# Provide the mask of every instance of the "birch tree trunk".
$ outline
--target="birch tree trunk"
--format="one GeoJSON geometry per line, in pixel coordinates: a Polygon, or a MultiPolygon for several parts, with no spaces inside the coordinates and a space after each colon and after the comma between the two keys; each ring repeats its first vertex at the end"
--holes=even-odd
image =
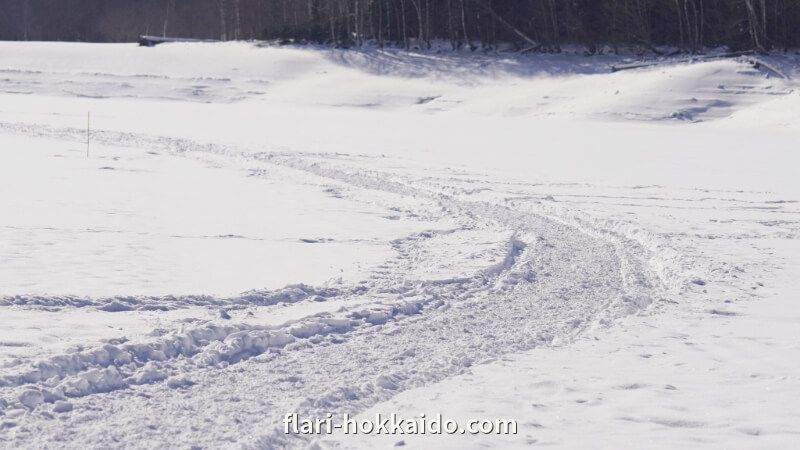
{"type": "Polygon", "coordinates": [[[752,0],[745,0],[745,4],[747,8],[748,12],[748,19],[750,32],[753,43],[756,49],[761,52],[765,51],[762,44],[761,35],[761,26],[759,22],[758,16],[754,7],[752,0]]]}
{"type": "Polygon", "coordinates": [[[29,0],[24,0],[23,7],[23,40],[27,41],[28,39],[28,27],[29,5],[29,0]]]}
{"type": "Polygon", "coordinates": [[[170,9],[171,3],[169,0],[165,1],[166,5],[164,16],[162,31],[162,37],[166,37],[167,35],[167,30],[168,26],[170,9]]]}
{"type": "Polygon", "coordinates": [[[360,0],[355,0],[355,6],[354,4],[355,12],[354,10],[355,16],[355,38],[357,46],[362,46],[361,36],[360,13],[360,0]]]}
{"type": "Polygon", "coordinates": [[[466,11],[465,0],[460,0],[461,12],[461,22],[465,44],[474,52],[475,48],[469,38],[467,30],[466,21],[466,11]]]}
{"type": "Polygon", "coordinates": [[[233,0],[234,14],[234,22],[235,20],[234,29],[234,40],[241,40],[241,27],[240,4],[240,0],[233,0]]]}
{"type": "Polygon", "coordinates": [[[418,33],[417,42],[421,44],[424,40],[423,31],[423,21],[421,8],[419,4],[418,0],[411,0],[412,4],[415,9],[417,14],[418,28],[418,33]]]}
{"type": "Polygon", "coordinates": [[[227,40],[227,28],[226,17],[225,4],[225,0],[218,0],[220,15],[220,39],[223,41],[227,40]]]}
{"type": "Polygon", "coordinates": [[[337,43],[335,31],[334,10],[334,4],[335,0],[327,0],[327,6],[328,6],[327,10],[329,21],[329,29],[331,38],[331,42],[334,47],[336,47],[337,43]]]}
{"type": "Polygon", "coordinates": [[[406,17],[405,4],[404,0],[400,0],[401,10],[400,12],[402,20],[402,30],[404,46],[405,50],[409,48],[409,44],[407,32],[406,17]]]}

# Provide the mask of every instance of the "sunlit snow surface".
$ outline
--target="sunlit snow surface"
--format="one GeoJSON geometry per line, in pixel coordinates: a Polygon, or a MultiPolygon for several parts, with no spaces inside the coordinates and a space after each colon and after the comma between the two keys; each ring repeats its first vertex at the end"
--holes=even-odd
{"type": "Polygon", "coordinates": [[[788,448],[796,439],[800,391],[800,310],[797,306],[800,221],[798,56],[759,57],[787,78],[753,66],[749,58],[668,61],[648,68],[611,73],[611,65],[627,62],[618,56],[480,54],[264,47],[252,44],[166,44],[147,49],[127,44],[0,43],[0,447],[249,447],[389,448],[402,441],[408,448],[550,446],[574,448],[788,448]],[[516,436],[285,436],[281,418],[291,411],[305,416],[441,413],[453,419],[514,418],[520,425],[516,436]]]}

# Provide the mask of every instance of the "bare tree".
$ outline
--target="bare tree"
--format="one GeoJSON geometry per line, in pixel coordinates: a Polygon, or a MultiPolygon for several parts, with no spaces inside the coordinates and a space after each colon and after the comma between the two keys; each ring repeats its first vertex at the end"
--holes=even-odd
{"type": "Polygon", "coordinates": [[[474,51],[475,48],[468,36],[466,18],[466,9],[465,0],[460,0],[461,12],[461,21],[464,39],[465,41],[465,45],[469,46],[470,49],[474,51]]]}
{"type": "Polygon", "coordinates": [[[448,39],[454,48],[465,45],[473,49],[478,41],[483,48],[494,48],[499,41],[507,41],[531,49],[542,43],[555,50],[563,43],[582,42],[591,49],[604,46],[643,46],[655,52],[662,46],[677,46],[686,51],[697,51],[706,46],[721,46],[762,51],[778,47],[800,47],[800,0],[425,0],[196,0],[188,1],[162,0],[59,0],[57,8],[46,0],[0,0],[0,39],[121,41],[132,40],[151,31],[162,36],[233,39],[298,39],[330,42],[334,45],[363,45],[370,40],[382,45],[397,43],[408,49],[412,41],[430,48],[431,39],[448,39]]]}
{"type": "Polygon", "coordinates": [[[232,0],[233,4],[234,12],[234,40],[240,40],[242,37],[241,33],[241,29],[240,0],[232,0]]]}
{"type": "Polygon", "coordinates": [[[762,44],[762,26],[759,22],[758,15],[754,7],[752,0],[745,0],[745,4],[748,12],[748,20],[750,35],[753,41],[753,44],[758,51],[765,52],[765,50],[762,44]]]}
{"type": "Polygon", "coordinates": [[[418,27],[418,34],[417,41],[420,45],[424,41],[423,30],[423,24],[422,13],[419,2],[418,0],[411,0],[412,4],[414,7],[416,12],[418,27]]]}
{"type": "Polygon", "coordinates": [[[163,22],[162,33],[162,37],[166,37],[167,35],[168,24],[169,24],[170,11],[174,6],[174,0],[167,0],[165,3],[165,9],[163,22]]]}
{"type": "Polygon", "coordinates": [[[499,22],[509,29],[518,36],[524,40],[530,45],[535,48],[539,46],[537,42],[512,25],[508,22],[501,16],[494,11],[490,4],[483,0],[476,0],[486,9],[489,14],[499,22]]]}
{"type": "Polygon", "coordinates": [[[24,0],[23,5],[23,40],[27,41],[28,39],[28,26],[29,0],[24,0]]]}
{"type": "Polygon", "coordinates": [[[332,45],[336,46],[337,44],[334,16],[334,10],[335,0],[328,0],[327,3],[328,7],[328,11],[330,31],[332,45]]]}
{"type": "Polygon", "coordinates": [[[227,24],[226,19],[225,0],[218,0],[219,8],[220,32],[220,40],[224,41],[227,40],[227,24]]]}
{"type": "Polygon", "coordinates": [[[407,31],[406,19],[405,2],[404,0],[400,0],[401,9],[400,13],[402,20],[403,45],[407,50],[409,47],[409,43],[407,31]]]}

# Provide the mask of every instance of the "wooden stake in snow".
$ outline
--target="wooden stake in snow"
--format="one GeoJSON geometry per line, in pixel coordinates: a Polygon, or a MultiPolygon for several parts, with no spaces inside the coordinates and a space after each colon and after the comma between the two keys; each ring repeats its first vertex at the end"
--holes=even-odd
{"type": "Polygon", "coordinates": [[[89,157],[90,139],[90,112],[87,112],[87,150],[86,155],[87,159],[89,157]]]}

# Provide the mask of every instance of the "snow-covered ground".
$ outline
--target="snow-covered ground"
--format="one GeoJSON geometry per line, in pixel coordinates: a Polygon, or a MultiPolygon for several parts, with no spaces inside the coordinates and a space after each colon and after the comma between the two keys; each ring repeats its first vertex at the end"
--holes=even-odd
{"type": "Polygon", "coordinates": [[[0,447],[262,448],[481,447],[504,448],[536,444],[567,448],[791,448],[800,422],[800,180],[800,95],[798,55],[759,57],[776,72],[753,66],[751,58],[665,61],[657,66],[611,73],[611,65],[627,63],[624,57],[570,54],[525,56],[273,47],[250,44],[166,44],[147,49],[128,44],[0,43],[0,447]],[[456,420],[508,418],[519,422],[517,435],[284,435],[283,416],[293,412],[303,417],[441,414],[456,420]],[[91,117],[87,158],[87,113],[91,117]]]}

